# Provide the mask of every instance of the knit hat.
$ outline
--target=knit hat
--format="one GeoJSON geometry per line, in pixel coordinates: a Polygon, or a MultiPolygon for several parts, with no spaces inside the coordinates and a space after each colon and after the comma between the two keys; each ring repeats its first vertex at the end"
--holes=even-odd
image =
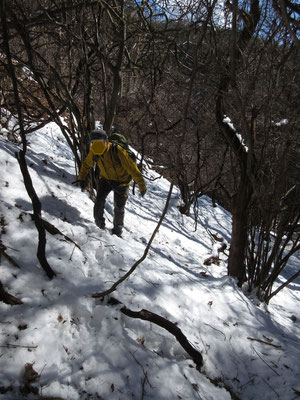
{"type": "Polygon", "coordinates": [[[105,141],[108,137],[106,133],[103,129],[95,129],[90,132],[90,142],[93,142],[95,140],[101,140],[105,141]]]}

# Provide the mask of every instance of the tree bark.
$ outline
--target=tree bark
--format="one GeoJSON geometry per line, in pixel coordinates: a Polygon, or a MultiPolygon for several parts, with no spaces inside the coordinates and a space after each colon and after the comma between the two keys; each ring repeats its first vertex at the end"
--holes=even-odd
{"type": "MultiPolygon", "coordinates": [[[[247,151],[233,128],[224,121],[224,117],[229,114],[225,110],[225,105],[226,97],[231,95],[229,91],[230,86],[234,89],[237,85],[236,79],[238,66],[243,58],[243,53],[250,41],[254,33],[260,17],[259,0],[251,0],[251,6],[248,14],[237,9],[239,5],[238,1],[233,2],[234,7],[232,31],[232,45],[230,53],[230,61],[221,77],[216,100],[216,119],[221,133],[234,153],[240,165],[240,173],[238,186],[237,190],[232,199],[232,230],[231,243],[228,264],[228,274],[237,278],[239,286],[246,280],[245,254],[247,246],[248,216],[248,207],[253,190],[252,174],[254,169],[255,159],[254,155],[252,151],[247,151]],[[239,13],[243,19],[244,25],[243,29],[239,34],[236,22],[239,13]]],[[[241,116],[243,111],[241,109],[241,116]]]]}
{"type": "Polygon", "coordinates": [[[33,210],[35,217],[36,217],[35,224],[38,230],[39,238],[37,257],[42,267],[45,271],[48,277],[51,279],[56,275],[48,263],[45,255],[46,239],[46,232],[40,220],[41,216],[41,204],[33,186],[32,181],[27,167],[26,158],[27,142],[24,129],[23,118],[18,89],[18,84],[10,51],[8,29],[6,11],[6,2],[2,1],[0,4],[0,12],[2,24],[4,46],[8,63],[9,72],[12,82],[15,100],[17,105],[20,133],[22,139],[23,149],[17,155],[17,157],[24,180],[25,187],[32,202],[33,210]]]}
{"type": "Polygon", "coordinates": [[[52,269],[47,261],[45,252],[46,250],[46,233],[45,228],[42,221],[41,214],[41,204],[33,186],[32,182],[27,166],[24,151],[20,151],[17,155],[17,157],[24,180],[24,184],[28,194],[31,199],[32,203],[34,216],[34,220],[38,233],[39,238],[38,243],[37,257],[39,261],[41,266],[44,270],[49,278],[52,279],[56,274],[52,269]]]}
{"type": "Polygon", "coordinates": [[[252,190],[246,179],[242,179],[238,191],[234,196],[232,200],[232,230],[230,250],[228,261],[228,273],[229,275],[237,278],[240,287],[246,279],[245,252],[247,247],[248,235],[248,207],[251,196],[252,190]]]}
{"type": "Polygon", "coordinates": [[[122,81],[121,69],[122,65],[123,59],[126,43],[127,34],[126,29],[126,25],[124,13],[124,5],[122,2],[122,7],[119,18],[119,23],[121,27],[120,38],[120,45],[118,51],[117,59],[115,65],[109,63],[113,76],[113,84],[112,91],[109,103],[107,112],[105,114],[105,119],[103,127],[106,132],[110,134],[116,113],[118,101],[119,100],[122,81]]]}

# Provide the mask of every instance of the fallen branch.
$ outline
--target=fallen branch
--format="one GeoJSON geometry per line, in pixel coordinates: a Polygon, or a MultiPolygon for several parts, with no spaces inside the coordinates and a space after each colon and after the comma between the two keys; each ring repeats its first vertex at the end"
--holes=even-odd
{"type": "Polygon", "coordinates": [[[280,349],[283,348],[279,345],[276,345],[270,342],[266,341],[264,341],[260,339],[249,337],[247,337],[248,340],[255,341],[265,344],[272,346],[276,348],[280,349]]]}
{"type": "Polygon", "coordinates": [[[24,303],[19,299],[5,291],[1,281],[0,282],[0,301],[2,301],[6,304],[11,305],[20,305],[24,303]]]}
{"type": "MultiPolygon", "coordinates": [[[[174,335],[185,351],[189,354],[196,365],[197,370],[201,371],[200,370],[203,365],[203,359],[201,353],[192,346],[185,335],[184,335],[179,327],[174,323],[159,315],[147,310],[143,309],[140,311],[133,311],[124,306],[120,310],[123,314],[131,318],[136,318],[151,322],[165,329],[173,335],[174,335]]],[[[116,305],[117,304],[122,304],[117,300],[113,298],[108,300],[108,304],[116,305]]]]}
{"type": "Polygon", "coordinates": [[[152,386],[148,378],[147,371],[145,371],[143,366],[142,365],[137,359],[134,354],[135,353],[129,352],[138,365],[140,366],[142,370],[144,375],[144,379],[142,381],[142,395],[141,400],[143,400],[145,395],[146,395],[145,386],[147,382],[152,389],[152,386]]]}
{"type": "Polygon", "coordinates": [[[2,346],[1,344],[0,348],[20,348],[31,349],[35,349],[39,346],[31,346],[21,345],[11,344],[7,343],[9,344],[2,346]]]}
{"type": "Polygon", "coordinates": [[[254,351],[263,362],[277,375],[280,376],[280,374],[266,362],[263,358],[256,350],[253,346],[251,346],[254,351]]]}
{"type": "Polygon", "coordinates": [[[4,246],[4,245],[0,243],[0,252],[14,267],[19,268],[20,268],[20,267],[13,258],[8,255],[5,250],[7,250],[6,246],[4,246]]]}
{"type": "MultiPolygon", "coordinates": [[[[45,230],[52,235],[59,235],[63,236],[65,240],[70,242],[74,244],[79,250],[81,250],[80,246],[72,240],[72,239],[65,235],[57,228],[52,224],[40,217],[40,220],[45,230]]],[[[35,216],[34,214],[30,214],[31,218],[35,221],[35,216]]]]}

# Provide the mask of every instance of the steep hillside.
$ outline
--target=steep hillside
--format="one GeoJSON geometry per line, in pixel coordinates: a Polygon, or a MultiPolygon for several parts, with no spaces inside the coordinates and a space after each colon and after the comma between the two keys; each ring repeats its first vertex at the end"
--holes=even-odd
{"type": "MultiPolygon", "coordinates": [[[[27,160],[34,186],[42,203],[44,219],[56,227],[62,234],[47,234],[47,260],[57,275],[50,281],[36,259],[38,235],[31,217],[32,205],[26,191],[15,154],[19,147],[0,136],[1,183],[1,281],[5,290],[24,304],[13,306],[1,302],[0,393],[0,400],[55,398],[78,400],[119,399],[201,399],[205,400],[256,399],[263,394],[264,399],[296,399],[300,392],[300,366],[299,362],[300,316],[299,312],[300,284],[298,280],[275,297],[268,308],[238,289],[234,281],[226,275],[227,251],[219,251],[221,247],[229,246],[231,217],[222,207],[213,207],[209,198],[201,197],[196,231],[194,218],[180,215],[177,207],[180,201],[177,189],[173,191],[168,211],[146,258],[128,278],[103,300],[93,298],[92,293],[106,291],[127,272],[142,256],[164,208],[170,183],[147,168],[144,172],[148,188],[145,199],[131,193],[127,204],[123,239],[111,235],[113,212],[111,194],[106,207],[107,231],[100,231],[93,222],[93,204],[86,193],[71,184],[75,179],[73,156],[54,123],[29,136],[27,160]],[[201,352],[204,363],[201,371],[171,333],[153,323],[125,316],[120,310],[124,305],[134,311],[145,309],[160,315],[178,326],[194,348],[201,352]],[[108,301],[112,296],[122,304],[112,305],[108,301]]],[[[299,256],[291,259],[286,275],[299,268],[299,256]]]]}

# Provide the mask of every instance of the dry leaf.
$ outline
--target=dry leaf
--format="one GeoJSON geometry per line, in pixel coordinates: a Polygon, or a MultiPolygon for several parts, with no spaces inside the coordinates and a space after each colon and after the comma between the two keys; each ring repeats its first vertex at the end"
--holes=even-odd
{"type": "Polygon", "coordinates": [[[57,319],[59,323],[60,321],[60,324],[63,320],[63,318],[61,314],[59,314],[57,319]]]}
{"type": "Polygon", "coordinates": [[[35,363],[26,363],[24,368],[25,368],[24,372],[23,379],[25,383],[29,384],[35,381],[39,378],[39,374],[33,369],[33,364],[35,363]]]}
{"type": "Polygon", "coordinates": [[[269,343],[272,343],[273,341],[273,339],[271,338],[266,337],[268,336],[263,335],[264,339],[269,343]]]}
{"type": "Polygon", "coordinates": [[[199,392],[199,386],[196,384],[192,384],[193,388],[196,392],[199,392]]]}
{"type": "Polygon", "coordinates": [[[138,338],[135,340],[143,346],[144,346],[145,339],[144,336],[142,338],[138,338]]]}

